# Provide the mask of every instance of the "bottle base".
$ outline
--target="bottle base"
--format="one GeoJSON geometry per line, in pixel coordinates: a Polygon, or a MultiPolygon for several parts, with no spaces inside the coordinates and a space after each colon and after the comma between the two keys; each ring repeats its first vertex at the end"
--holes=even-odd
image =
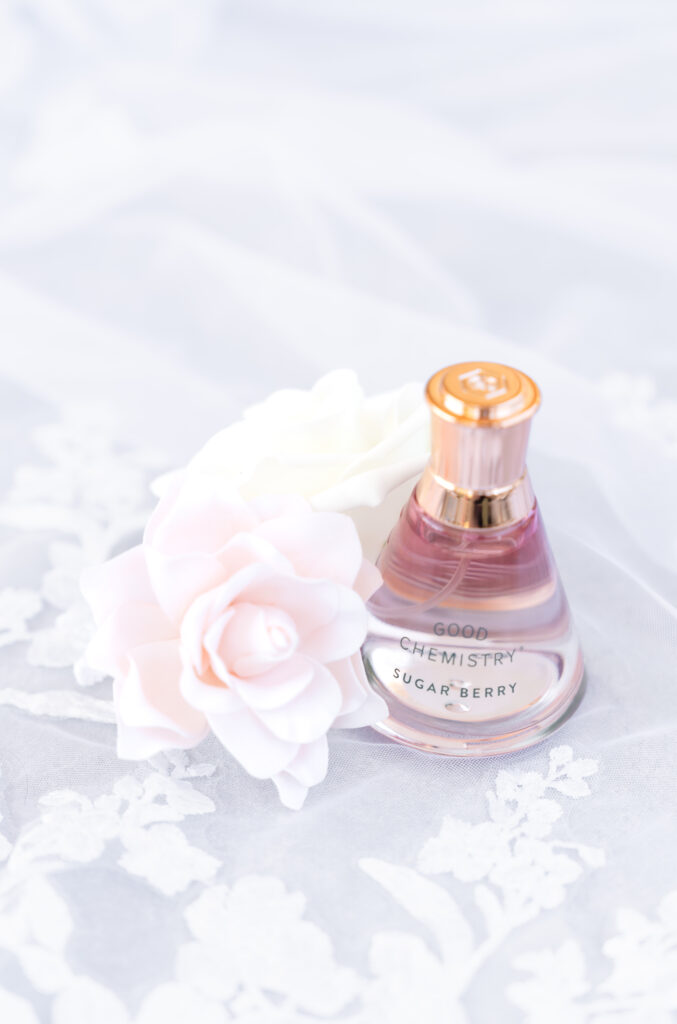
{"type": "Polygon", "coordinates": [[[556,700],[545,701],[540,713],[537,706],[533,706],[516,715],[498,721],[478,723],[451,722],[420,713],[393,700],[392,694],[368,671],[373,688],[385,699],[392,714],[382,722],[372,726],[376,731],[397,742],[424,752],[453,757],[471,757],[492,756],[520,750],[541,742],[566,723],[579,706],[585,692],[585,681],[582,657],[580,652],[568,685],[556,700]]]}

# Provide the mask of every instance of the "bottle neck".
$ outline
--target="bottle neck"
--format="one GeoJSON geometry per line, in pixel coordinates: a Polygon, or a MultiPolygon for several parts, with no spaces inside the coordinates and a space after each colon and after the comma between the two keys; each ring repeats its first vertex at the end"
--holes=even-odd
{"type": "Polygon", "coordinates": [[[431,429],[431,459],[416,489],[417,501],[426,513],[439,521],[455,526],[477,529],[489,529],[507,526],[526,517],[534,507],[535,498],[526,469],[526,454],[530,424],[529,419],[507,427],[470,426],[458,423],[433,411],[431,429]]]}

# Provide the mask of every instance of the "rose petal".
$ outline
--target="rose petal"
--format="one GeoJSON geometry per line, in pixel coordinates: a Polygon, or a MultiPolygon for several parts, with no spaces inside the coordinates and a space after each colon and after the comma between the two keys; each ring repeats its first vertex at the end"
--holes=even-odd
{"type": "Polygon", "coordinates": [[[232,576],[241,569],[255,563],[264,563],[276,568],[280,572],[294,574],[293,564],[265,538],[251,533],[241,533],[234,536],[217,554],[227,577],[232,576]]]}
{"type": "Polygon", "coordinates": [[[191,555],[171,557],[148,547],[147,553],[149,570],[160,604],[173,622],[180,623],[193,604],[199,602],[201,609],[206,609],[202,599],[213,600],[209,596],[221,583],[225,589],[219,591],[219,609],[209,613],[213,617],[225,609],[248,582],[267,579],[275,571],[282,572],[291,571],[291,564],[264,539],[242,534],[234,538],[220,551],[213,555],[191,555]]]}
{"type": "Polygon", "coordinates": [[[353,583],[353,590],[366,602],[379,588],[383,582],[382,575],[376,566],[365,558],[363,558],[359,571],[353,583]]]}
{"type": "Polygon", "coordinates": [[[278,517],[264,522],[255,529],[255,534],[268,540],[291,561],[297,574],[314,579],[327,579],[349,586],[353,583],[362,562],[362,551],[357,531],[351,519],[347,516],[336,513],[311,513],[304,515],[278,517]]]}
{"type": "MultiPolygon", "coordinates": [[[[144,545],[150,579],[158,601],[170,619],[178,624],[191,604],[197,597],[238,573],[242,568],[258,563],[269,563],[277,566],[279,570],[289,570],[291,566],[288,560],[267,541],[250,533],[233,533],[236,527],[244,529],[257,523],[253,512],[247,511],[248,518],[238,518],[241,509],[237,504],[236,515],[231,515],[223,532],[224,543],[207,552],[200,550],[188,550],[191,544],[195,546],[198,542],[187,532],[185,550],[180,550],[178,522],[173,524],[172,545],[168,544],[159,507],[154,514],[156,524],[147,528],[144,545]]],[[[209,526],[209,517],[223,510],[217,506],[216,510],[205,509],[205,528],[208,538],[202,546],[211,548],[217,537],[217,532],[209,526]]],[[[196,521],[191,524],[191,530],[198,533],[202,523],[202,512],[199,506],[191,511],[196,521]]],[[[188,518],[188,509],[182,511],[188,518]]],[[[200,488],[196,488],[199,497],[200,488]]]]}
{"type": "MultiPolygon", "coordinates": [[[[341,691],[332,674],[322,665],[316,663],[311,681],[299,695],[280,707],[267,710],[257,708],[257,715],[274,736],[292,743],[307,743],[318,739],[328,731],[341,707],[341,691]]],[[[247,693],[243,687],[241,694],[243,700],[247,701],[247,693]]]]}
{"type": "Polygon", "coordinates": [[[237,693],[222,682],[209,670],[202,675],[198,675],[191,665],[184,664],[179,681],[179,687],[184,698],[189,705],[201,711],[211,714],[229,714],[237,712],[245,706],[237,693]]]}
{"type": "Polygon", "coordinates": [[[360,647],[366,634],[367,616],[362,600],[347,587],[324,580],[313,580],[272,573],[266,580],[254,581],[241,589],[242,599],[252,603],[263,604],[280,608],[289,614],[295,622],[300,638],[299,650],[321,662],[333,661],[351,654],[360,647]]]}
{"type": "Polygon", "coordinates": [[[331,670],[338,682],[342,693],[342,704],[341,711],[334,723],[335,728],[354,728],[375,724],[386,719],[389,713],[386,702],[369,687],[361,656],[359,653],[327,666],[331,670]]]}
{"type": "Polygon", "coordinates": [[[281,517],[300,516],[312,513],[312,507],[308,499],[298,494],[264,494],[252,499],[249,504],[256,514],[260,522],[281,517]]]}
{"type": "Polygon", "coordinates": [[[325,735],[315,741],[303,744],[296,756],[285,771],[290,774],[300,782],[309,787],[317,784],[325,778],[328,767],[328,743],[325,735]]]}
{"type": "Polygon", "coordinates": [[[135,648],[129,655],[129,672],[119,680],[115,690],[116,711],[120,720],[126,725],[167,730],[173,735],[193,738],[196,743],[207,733],[205,717],[183,699],[179,686],[181,664],[177,641],[160,641],[135,648]]]}
{"type": "Polygon", "coordinates": [[[117,757],[122,760],[146,760],[164,751],[174,749],[188,749],[194,747],[200,742],[202,737],[196,737],[192,735],[184,736],[168,730],[128,726],[119,720],[117,728],[117,757]]]}
{"type": "Polygon", "coordinates": [[[225,574],[223,567],[217,557],[205,554],[170,556],[146,546],[146,553],[148,569],[156,599],[168,618],[178,626],[187,610],[195,598],[206,590],[211,590],[224,580],[225,574]]]}
{"type": "Polygon", "coordinates": [[[326,737],[324,736],[314,742],[302,745],[297,755],[286,770],[275,775],[273,779],[282,803],[289,808],[295,810],[300,809],[304,802],[308,792],[308,788],[322,781],[326,775],[328,764],[328,747],[326,737]]]}
{"type": "Polygon", "coordinates": [[[269,778],[286,768],[298,753],[298,744],[287,742],[271,734],[258,717],[247,708],[229,714],[208,714],[208,721],[214,732],[226,748],[242,765],[248,773],[257,778],[269,778]]]}
{"type": "Polygon", "coordinates": [[[199,474],[184,474],[173,482],[158,504],[147,525],[144,537],[144,543],[167,555],[211,554],[221,549],[235,534],[252,529],[257,524],[256,516],[230,483],[221,476],[211,476],[199,474]]]}
{"type": "Polygon", "coordinates": [[[250,580],[241,589],[241,600],[254,604],[280,608],[293,619],[302,638],[334,620],[339,604],[338,585],[326,580],[313,580],[300,578],[289,572],[270,571],[265,575],[250,580]]]}
{"type": "Polygon", "coordinates": [[[248,587],[256,585],[265,587],[266,583],[276,575],[276,571],[265,563],[254,561],[238,571],[220,584],[196,596],[187,609],[181,621],[181,647],[184,663],[191,664],[198,674],[204,671],[205,665],[203,646],[204,637],[211,624],[226,613],[235,600],[243,594],[248,587]]]}
{"type": "Polygon", "coordinates": [[[215,674],[227,682],[232,675],[244,678],[260,674],[289,659],[294,653],[298,644],[298,636],[294,622],[288,614],[276,608],[242,602],[233,606],[211,623],[204,635],[204,649],[208,654],[215,674]]]}
{"type": "MultiPolygon", "coordinates": [[[[218,644],[222,634],[228,623],[236,613],[238,606],[232,606],[227,609],[212,622],[206,622],[203,635],[193,637],[190,662],[197,676],[201,677],[210,672],[216,676],[218,680],[227,686],[229,682],[230,674],[225,663],[221,664],[218,652],[218,644]]],[[[183,659],[188,651],[187,646],[182,652],[183,659]]]]}
{"type": "Polygon", "coordinates": [[[368,615],[362,599],[353,591],[343,586],[337,586],[338,606],[332,620],[318,627],[303,637],[299,648],[302,653],[324,663],[348,656],[359,650],[366,637],[368,622],[368,615]]]}
{"type": "Polygon", "coordinates": [[[288,660],[264,673],[244,679],[233,677],[231,683],[233,690],[240,695],[249,707],[257,711],[273,709],[283,706],[303,692],[313,679],[315,674],[315,664],[309,659],[301,655],[293,655],[288,660]]]}
{"type": "Polygon", "coordinates": [[[281,772],[271,777],[276,787],[281,803],[290,810],[300,810],[304,803],[308,793],[308,787],[304,785],[287,772],[281,772]]]}
{"type": "Polygon", "coordinates": [[[89,567],[83,571],[80,580],[82,592],[92,611],[95,621],[98,625],[115,609],[130,602],[148,604],[155,603],[156,599],[150,581],[142,546],[138,545],[109,560],[101,565],[89,567]]]}
{"type": "Polygon", "coordinates": [[[389,715],[389,711],[386,702],[377,694],[372,691],[367,694],[361,707],[353,711],[337,716],[333,727],[345,729],[360,728],[367,726],[372,726],[385,721],[389,715]]]}
{"type": "Polygon", "coordinates": [[[370,691],[362,662],[361,655],[357,654],[328,664],[327,668],[331,671],[338,683],[342,694],[342,702],[340,713],[344,714],[357,710],[364,702],[367,695],[370,691]]]}
{"type": "Polygon", "coordinates": [[[169,621],[157,604],[140,604],[130,603],[119,607],[106,617],[97,630],[89,644],[85,654],[85,661],[88,666],[113,676],[127,671],[129,667],[129,654],[138,646],[156,641],[162,641],[176,639],[176,629],[169,621]]]}

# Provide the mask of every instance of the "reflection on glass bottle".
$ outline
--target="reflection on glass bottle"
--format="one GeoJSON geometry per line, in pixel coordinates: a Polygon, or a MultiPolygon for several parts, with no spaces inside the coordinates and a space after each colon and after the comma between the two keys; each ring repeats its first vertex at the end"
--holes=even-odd
{"type": "Polygon", "coordinates": [[[428,383],[427,396],[432,412],[432,451],[430,463],[406,505],[378,560],[384,583],[369,601],[370,627],[362,652],[371,686],[386,699],[390,714],[379,730],[400,741],[422,749],[455,755],[490,754],[518,749],[542,739],[569,717],[582,693],[583,664],[565,596],[526,471],[525,460],[530,421],[541,399],[532,379],[508,367],[490,363],[464,363],[439,371],[428,383]]]}

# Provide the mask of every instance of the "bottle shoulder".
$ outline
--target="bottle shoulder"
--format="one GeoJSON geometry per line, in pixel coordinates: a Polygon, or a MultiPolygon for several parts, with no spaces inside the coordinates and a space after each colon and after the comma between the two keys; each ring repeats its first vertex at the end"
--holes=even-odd
{"type": "Polygon", "coordinates": [[[508,526],[490,530],[468,529],[449,525],[434,519],[422,510],[413,494],[383,547],[377,563],[383,577],[384,584],[392,593],[413,601],[429,600],[432,594],[442,591],[451,602],[462,600],[481,600],[549,586],[556,573],[540,512],[536,504],[526,517],[508,526]]]}

